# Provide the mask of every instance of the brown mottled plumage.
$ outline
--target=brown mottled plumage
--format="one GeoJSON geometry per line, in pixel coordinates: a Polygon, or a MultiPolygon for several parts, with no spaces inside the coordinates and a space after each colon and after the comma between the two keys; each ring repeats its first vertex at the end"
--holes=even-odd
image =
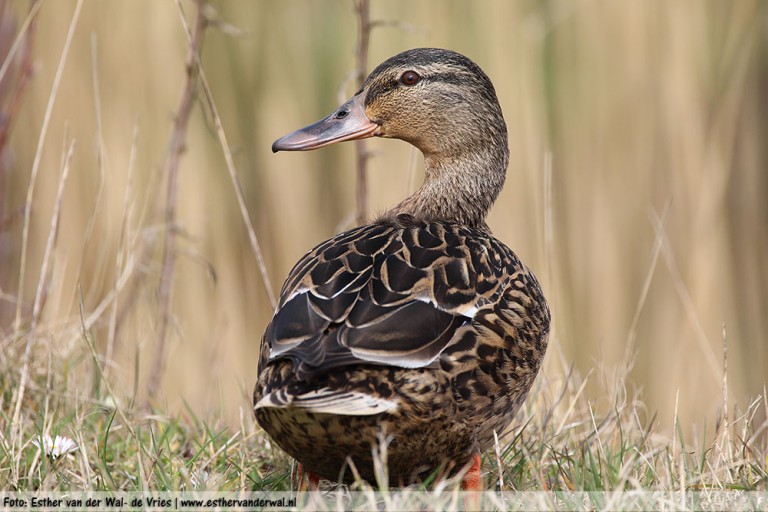
{"type": "Polygon", "coordinates": [[[410,142],[425,154],[426,180],[419,190],[372,223],[347,231],[315,247],[296,264],[284,284],[275,314],[264,335],[254,398],[256,419],[266,432],[308,471],[328,480],[350,480],[349,459],[363,478],[373,482],[372,448],[383,439],[388,439],[387,460],[391,483],[406,484],[441,466],[461,469],[492,444],[494,431],[500,432],[510,423],[533,383],[546,349],[549,329],[549,309],[535,277],[508,247],[493,237],[484,219],[503,186],[508,159],[506,126],[491,82],[478,66],[462,55],[442,49],[413,49],[390,58],[373,71],[357,94],[327,118],[275,141],[273,150],[307,150],[346,140],[375,136],[397,138],[410,142]]]}

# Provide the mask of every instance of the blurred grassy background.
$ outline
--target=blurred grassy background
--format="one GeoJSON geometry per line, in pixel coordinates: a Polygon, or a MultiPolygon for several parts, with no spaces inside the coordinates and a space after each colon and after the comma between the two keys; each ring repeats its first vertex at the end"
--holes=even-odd
{"type": "MultiPolygon", "coordinates": [[[[448,47],[474,59],[494,81],[509,127],[511,158],[506,187],[489,218],[490,227],[539,275],[553,309],[556,333],[544,372],[547,379],[559,380],[572,360],[579,373],[595,372],[588,393],[599,402],[629,353],[635,360],[629,383],[642,389],[648,411],[659,413],[663,429],[671,429],[676,402],[684,429],[713,417],[721,401],[723,324],[727,324],[729,399],[742,408],[765,387],[768,360],[768,3],[757,1],[710,2],[488,1],[484,2],[380,0],[372,3],[372,18],[398,22],[373,31],[369,61],[372,67],[403,49],[422,46],[448,47]],[[652,273],[655,219],[669,205],[664,245],[652,273]],[[545,201],[545,163],[552,154],[551,209],[545,201]],[[551,216],[551,243],[544,235],[551,216]]],[[[33,48],[34,71],[0,165],[0,319],[5,357],[18,357],[23,349],[14,327],[15,297],[21,297],[27,330],[58,184],[63,148],[73,138],[77,144],[65,195],[47,299],[38,330],[38,357],[70,362],[72,378],[86,382],[92,370],[79,335],[79,286],[87,315],[104,303],[124,266],[136,260],[141,244],[156,248],[118,296],[111,375],[123,396],[143,395],[156,344],[160,241],[166,229],[155,214],[163,189],[161,172],[185,78],[186,40],[174,1],[85,1],[47,132],[32,208],[25,288],[18,290],[24,203],[44,114],[75,1],[44,2],[41,8],[33,48]],[[133,180],[129,182],[131,149],[136,150],[133,180]]],[[[286,0],[279,2],[211,2],[222,24],[207,31],[202,59],[229,140],[273,284],[277,288],[293,264],[309,248],[350,224],[354,210],[353,145],[343,145],[309,153],[272,155],[270,145],[275,138],[328,114],[354,87],[343,83],[354,68],[355,20],[351,2],[286,0]]],[[[196,104],[181,165],[178,221],[181,237],[172,298],[173,319],[161,394],[163,407],[215,414],[236,422],[242,409],[247,418],[261,334],[271,312],[209,114],[196,104]]],[[[398,201],[421,176],[421,159],[406,143],[380,140],[370,142],[371,215],[398,201]]],[[[28,2],[3,4],[4,51],[29,10],[28,2]]],[[[108,353],[111,302],[93,329],[101,353],[108,353]]],[[[0,88],[3,104],[8,102],[13,69],[0,88]]],[[[194,5],[183,3],[191,20],[194,5]]]]}

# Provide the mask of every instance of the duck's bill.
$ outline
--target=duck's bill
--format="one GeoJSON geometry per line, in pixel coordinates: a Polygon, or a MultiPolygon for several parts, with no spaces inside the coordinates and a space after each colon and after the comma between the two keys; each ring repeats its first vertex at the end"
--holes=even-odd
{"type": "Polygon", "coordinates": [[[276,140],[272,146],[272,152],[285,151],[296,151],[311,150],[348,140],[363,139],[378,135],[379,125],[372,121],[366,116],[364,102],[365,94],[361,93],[355,96],[327,117],[313,124],[290,133],[276,140]]]}

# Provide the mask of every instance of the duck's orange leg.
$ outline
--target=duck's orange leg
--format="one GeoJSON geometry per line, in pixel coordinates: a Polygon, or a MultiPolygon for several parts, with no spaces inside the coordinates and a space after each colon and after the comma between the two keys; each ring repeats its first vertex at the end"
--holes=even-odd
{"type": "MultiPolygon", "coordinates": [[[[481,463],[481,455],[477,453],[472,455],[470,460],[469,467],[461,482],[461,487],[463,491],[482,491],[482,484],[480,475],[481,463]]],[[[469,492],[464,495],[464,506],[466,511],[477,511],[481,510],[480,502],[481,496],[479,492],[469,492]]]]}
{"type": "Polygon", "coordinates": [[[481,455],[478,453],[472,455],[470,465],[468,471],[464,476],[461,483],[462,490],[469,491],[481,491],[482,487],[480,475],[481,461],[481,455]]]}
{"type": "Polygon", "coordinates": [[[298,463],[297,471],[298,489],[300,491],[311,491],[313,492],[319,490],[319,476],[313,472],[304,470],[303,464],[298,463]],[[306,472],[307,479],[304,478],[306,472]]]}

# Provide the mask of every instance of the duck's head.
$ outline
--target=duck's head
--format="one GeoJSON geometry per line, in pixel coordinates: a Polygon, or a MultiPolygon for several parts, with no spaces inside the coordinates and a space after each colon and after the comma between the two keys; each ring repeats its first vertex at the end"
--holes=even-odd
{"type": "Polygon", "coordinates": [[[485,73],[467,57],[449,50],[429,48],[420,48],[403,52],[383,62],[368,76],[360,90],[348,101],[324,119],[286,135],[272,143],[273,152],[311,150],[340,142],[377,136],[405,140],[421,150],[425,157],[427,180],[421,190],[423,198],[417,193],[393,209],[400,212],[482,225],[486,213],[503,185],[508,156],[506,127],[493,85],[485,73]],[[450,200],[461,201],[460,207],[471,212],[442,211],[447,209],[437,204],[450,200]]]}

